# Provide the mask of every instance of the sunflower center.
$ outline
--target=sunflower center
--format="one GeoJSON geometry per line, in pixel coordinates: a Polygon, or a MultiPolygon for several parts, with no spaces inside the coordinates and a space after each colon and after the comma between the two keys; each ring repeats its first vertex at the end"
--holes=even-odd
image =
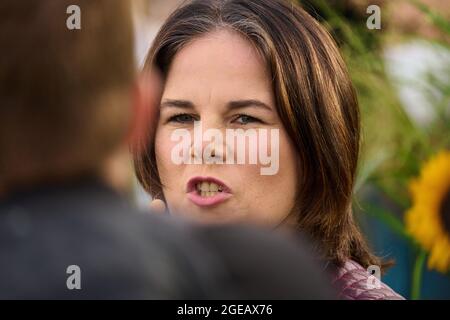
{"type": "Polygon", "coordinates": [[[441,206],[441,211],[440,209],[441,218],[445,229],[450,235],[450,190],[449,190],[444,198],[442,203],[441,206]]]}

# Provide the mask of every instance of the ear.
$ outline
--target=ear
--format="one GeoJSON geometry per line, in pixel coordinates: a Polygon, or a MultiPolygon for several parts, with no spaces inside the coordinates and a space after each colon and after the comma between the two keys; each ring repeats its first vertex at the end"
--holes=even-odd
{"type": "Polygon", "coordinates": [[[133,152],[141,152],[143,149],[153,137],[156,129],[159,107],[162,91],[160,74],[155,71],[144,71],[139,76],[133,88],[132,101],[130,130],[128,140],[128,142],[133,152]]]}

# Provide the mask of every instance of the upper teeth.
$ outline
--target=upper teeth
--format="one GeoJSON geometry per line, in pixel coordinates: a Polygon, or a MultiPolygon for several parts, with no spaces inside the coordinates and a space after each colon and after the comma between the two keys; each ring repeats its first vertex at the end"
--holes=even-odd
{"type": "Polygon", "coordinates": [[[222,186],[219,186],[218,184],[211,182],[200,182],[202,183],[197,183],[196,188],[198,191],[205,192],[221,192],[222,190],[222,186]]]}

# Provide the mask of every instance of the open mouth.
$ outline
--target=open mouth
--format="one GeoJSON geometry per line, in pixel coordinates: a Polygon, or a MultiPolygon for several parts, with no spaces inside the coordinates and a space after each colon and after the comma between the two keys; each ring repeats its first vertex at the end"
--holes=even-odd
{"type": "Polygon", "coordinates": [[[214,205],[223,202],[231,196],[231,190],[225,183],[218,179],[211,177],[195,177],[190,179],[187,185],[187,192],[190,200],[196,204],[200,206],[205,206],[214,205]]]}

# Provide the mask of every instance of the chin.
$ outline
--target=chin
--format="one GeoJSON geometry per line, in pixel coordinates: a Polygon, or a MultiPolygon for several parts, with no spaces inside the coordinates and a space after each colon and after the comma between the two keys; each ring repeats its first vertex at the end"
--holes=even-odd
{"type": "Polygon", "coordinates": [[[235,223],[241,221],[242,217],[239,215],[233,214],[229,214],[235,212],[232,208],[227,207],[205,208],[194,208],[190,207],[192,208],[179,209],[177,214],[195,222],[210,224],[214,224],[235,223]]]}

